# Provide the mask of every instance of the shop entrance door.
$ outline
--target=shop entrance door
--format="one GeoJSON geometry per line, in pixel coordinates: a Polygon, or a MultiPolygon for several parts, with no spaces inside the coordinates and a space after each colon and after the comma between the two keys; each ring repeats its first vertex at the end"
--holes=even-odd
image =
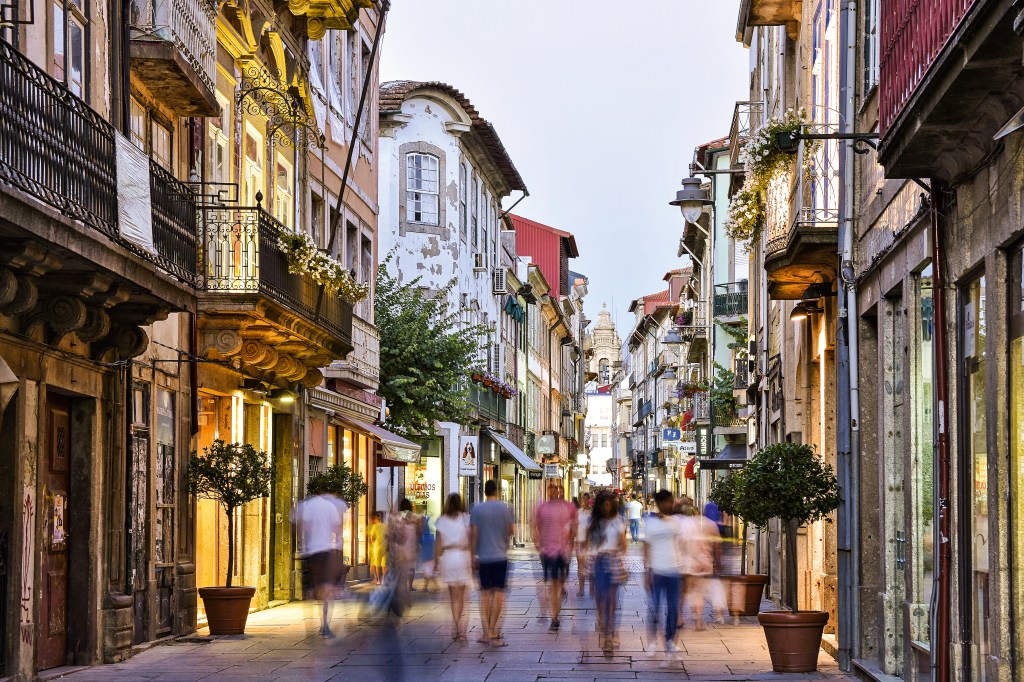
{"type": "Polygon", "coordinates": [[[68,537],[65,531],[65,519],[71,510],[68,503],[68,469],[70,434],[69,407],[67,398],[53,394],[47,394],[47,436],[46,455],[42,459],[40,478],[45,486],[44,547],[42,554],[42,574],[40,615],[37,630],[37,665],[40,670],[65,665],[67,660],[67,624],[69,564],[68,555],[68,537]]]}

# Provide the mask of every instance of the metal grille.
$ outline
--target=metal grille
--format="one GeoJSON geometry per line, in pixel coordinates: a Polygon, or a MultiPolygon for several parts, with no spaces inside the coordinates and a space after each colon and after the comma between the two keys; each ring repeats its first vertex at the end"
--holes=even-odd
{"type": "Polygon", "coordinates": [[[763,102],[742,101],[735,104],[734,113],[730,130],[729,145],[731,168],[736,168],[739,164],[739,154],[749,138],[750,134],[760,128],[763,110],[763,102]]]}
{"type": "Polygon", "coordinates": [[[198,286],[201,280],[198,266],[198,237],[199,232],[196,191],[190,186],[178,180],[160,165],[151,159],[150,166],[150,186],[152,206],[153,237],[157,252],[154,259],[165,270],[193,286],[198,286]]]}

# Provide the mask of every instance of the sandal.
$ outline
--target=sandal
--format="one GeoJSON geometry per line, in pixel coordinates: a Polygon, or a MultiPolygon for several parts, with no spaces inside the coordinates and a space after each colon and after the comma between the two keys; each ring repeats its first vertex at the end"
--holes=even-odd
{"type": "Polygon", "coordinates": [[[488,638],[486,637],[482,637],[475,641],[479,642],[477,643],[486,644],[490,644],[491,642],[492,641],[488,638]]]}
{"type": "Polygon", "coordinates": [[[509,643],[499,637],[497,637],[491,641],[491,646],[499,648],[505,647],[509,646],[509,643]]]}

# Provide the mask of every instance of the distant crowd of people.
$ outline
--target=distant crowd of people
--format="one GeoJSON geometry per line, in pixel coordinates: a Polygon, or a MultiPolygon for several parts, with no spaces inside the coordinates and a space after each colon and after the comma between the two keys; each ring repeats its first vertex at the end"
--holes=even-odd
{"type": "MultiPolygon", "coordinates": [[[[628,580],[627,539],[642,544],[643,582],[652,606],[651,627],[669,653],[675,652],[681,614],[689,607],[697,629],[703,629],[706,601],[723,620],[727,612],[726,593],[717,578],[721,561],[721,515],[713,504],[706,505],[702,515],[689,497],[677,498],[663,489],[643,503],[638,495],[624,496],[608,490],[567,501],[560,479],[547,483],[546,496],[532,515],[531,534],[541,564],[540,617],[549,620],[549,631],[557,632],[572,560],[576,558],[579,597],[583,597],[588,583],[596,608],[599,645],[608,655],[617,647],[616,614],[619,589],[628,580]]],[[[506,647],[500,626],[508,582],[509,550],[516,530],[512,509],[498,498],[498,481],[488,479],[484,486],[484,499],[467,512],[460,494],[450,494],[438,519],[414,513],[411,501],[404,498],[386,523],[382,512],[375,513],[367,532],[368,559],[375,590],[371,599],[389,612],[401,616],[409,602],[417,570],[422,574],[424,591],[437,592],[439,582],[447,585],[452,619],[451,639],[462,644],[467,641],[466,600],[475,573],[480,596],[481,626],[478,642],[495,647],[506,647]]],[[[332,637],[330,626],[331,604],[343,571],[340,542],[347,505],[331,495],[317,495],[302,500],[292,514],[309,577],[310,594],[323,602],[321,634],[332,637]]]]}

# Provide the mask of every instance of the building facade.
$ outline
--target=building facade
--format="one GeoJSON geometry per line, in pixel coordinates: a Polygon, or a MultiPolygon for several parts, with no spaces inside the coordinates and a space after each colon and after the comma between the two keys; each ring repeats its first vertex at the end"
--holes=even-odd
{"type": "Polygon", "coordinates": [[[437,437],[424,439],[424,456],[404,470],[404,491],[427,489],[431,494],[419,501],[422,510],[436,518],[447,495],[458,491],[469,504],[482,498],[483,481],[494,478],[501,483],[500,496],[522,515],[532,508],[538,485],[528,478],[542,468],[525,454],[524,404],[517,353],[532,321],[534,305],[526,303],[523,288],[530,278],[516,252],[518,235],[509,230],[501,209],[502,198],[527,189],[495,130],[462,93],[446,83],[395,81],[383,84],[380,93],[380,172],[382,247],[392,255],[388,265],[401,283],[415,281],[430,292],[444,293],[463,324],[486,330],[472,374],[479,377],[468,385],[474,417],[465,424],[445,422],[436,424],[437,437]],[[505,395],[498,392],[499,384],[514,388],[505,395]],[[476,466],[466,464],[476,452],[476,466]]]}

